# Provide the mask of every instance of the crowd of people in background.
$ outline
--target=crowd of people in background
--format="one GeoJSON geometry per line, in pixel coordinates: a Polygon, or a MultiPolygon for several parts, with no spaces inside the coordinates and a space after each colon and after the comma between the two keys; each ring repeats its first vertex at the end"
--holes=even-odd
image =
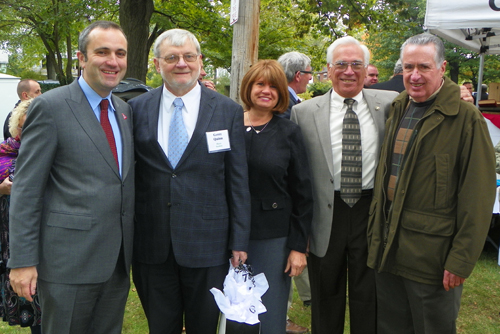
{"type": "Polygon", "coordinates": [[[426,33],[411,37],[402,46],[390,80],[380,83],[378,68],[370,63],[370,50],[353,36],[338,38],[326,50],[327,75],[333,87],[323,95],[305,101],[300,98],[314,74],[309,56],[294,51],[283,54],[278,60],[260,60],[244,75],[239,92],[243,106],[216,92],[214,82],[205,79],[202,50],[196,36],[184,29],[171,29],[161,34],[154,43],[154,65],[164,84],[126,102],[111,94],[126,74],[128,41],[119,24],[96,20],[80,33],[77,56],[83,73],[75,82],[42,94],[38,82],[24,79],[18,85],[19,101],[6,121],[5,140],[0,146],[0,316],[11,325],[30,326],[32,333],[121,334],[131,274],[152,334],[217,334],[220,311],[209,289],[221,289],[229,267],[249,263],[256,274],[264,273],[270,286],[261,301],[268,311],[259,316],[261,334],[301,334],[310,330],[293,322],[287,315],[293,293],[292,277],[304,305],[311,307],[311,329],[314,334],[343,334],[348,300],[351,334],[455,333],[464,280],[470,276],[481,251],[489,227],[496,186],[494,151],[485,121],[473,104],[472,84],[467,82],[461,87],[445,77],[444,45],[439,38],[426,33]]]}

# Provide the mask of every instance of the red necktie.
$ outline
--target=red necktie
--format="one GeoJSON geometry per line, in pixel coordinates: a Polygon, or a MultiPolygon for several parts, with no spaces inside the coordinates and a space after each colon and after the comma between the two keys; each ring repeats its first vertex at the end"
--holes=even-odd
{"type": "Polygon", "coordinates": [[[106,135],[109,144],[113,155],[116,162],[119,168],[116,145],[113,132],[109,121],[108,114],[108,107],[109,103],[108,99],[103,99],[100,104],[101,113],[100,116],[101,125],[106,135]]]}

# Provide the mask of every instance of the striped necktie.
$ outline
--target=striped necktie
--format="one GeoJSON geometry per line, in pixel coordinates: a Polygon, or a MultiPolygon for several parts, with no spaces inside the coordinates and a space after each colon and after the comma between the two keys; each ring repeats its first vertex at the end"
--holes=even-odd
{"type": "Polygon", "coordinates": [[[362,160],[361,139],[360,126],[358,118],[352,107],[355,101],[354,99],[345,99],[344,102],[347,106],[347,110],[343,120],[342,141],[341,181],[341,197],[345,203],[352,207],[354,206],[361,196],[362,186],[362,160]]]}

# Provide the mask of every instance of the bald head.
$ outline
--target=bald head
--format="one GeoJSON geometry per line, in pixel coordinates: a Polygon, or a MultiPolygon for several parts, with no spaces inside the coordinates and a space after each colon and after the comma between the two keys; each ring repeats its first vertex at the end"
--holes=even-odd
{"type": "Polygon", "coordinates": [[[30,79],[22,79],[18,84],[17,89],[17,93],[21,101],[24,101],[38,96],[41,95],[41,88],[39,83],[34,80],[30,79]]]}

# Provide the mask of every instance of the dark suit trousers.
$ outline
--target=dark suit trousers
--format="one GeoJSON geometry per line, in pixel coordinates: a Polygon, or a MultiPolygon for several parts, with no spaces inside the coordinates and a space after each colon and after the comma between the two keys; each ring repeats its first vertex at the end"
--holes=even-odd
{"type": "Polygon", "coordinates": [[[376,333],[376,293],[374,271],[367,267],[367,226],[369,209],[372,197],[371,192],[364,191],[360,200],[351,208],[340,198],[340,194],[336,191],[334,202],[334,212],[329,246],[325,256],[321,258],[310,253],[308,261],[312,300],[312,334],[342,334],[344,327],[346,300],[346,287],[348,282],[349,291],[350,333],[357,334],[363,334],[376,333]]]}
{"type": "Polygon", "coordinates": [[[146,264],[135,261],[133,265],[133,279],[148,321],[150,334],[180,334],[183,326],[183,317],[185,317],[186,334],[216,334],[219,316],[219,310],[214,298],[209,290],[214,287],[222,290],[224,280],[229,268],[229,261],[223,265],[214,267],[198,268],[189,268],[180,266],[176,261],[171,247],[166,263],[159,264],[146,264]]]}
{"type": "Polygon", "coordinates": [[[126,270],[122,253],[117,262],[116,268],[110,279],[105,282],[96,284],[59,284],[38,280],[38,290],[42,311],[42,333],[73,334],[118,334],[122,333],[123,320],[126,302],[130,288],[130,278],[126,270]]]}
{"type": "Polygon", "coordinates": [[[446,291],[442,285],[434,285],[421,283],[388,273],[375,273],[377,288],[378,312],[378,332],[382,334],[456,334],[456,321],[459,311],[463,285],[446,291]]]}

